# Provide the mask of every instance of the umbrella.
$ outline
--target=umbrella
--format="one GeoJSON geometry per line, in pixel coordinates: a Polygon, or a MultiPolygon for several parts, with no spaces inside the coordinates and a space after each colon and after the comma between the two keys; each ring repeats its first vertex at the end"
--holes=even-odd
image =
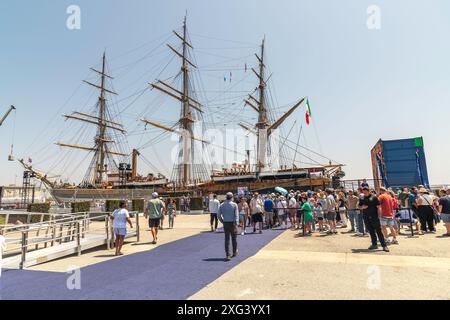
{"type": "Polygon", "coordinates": [[[283,195],[284,196],[286,196],[288,193],[289,192],[285,189],[280,187],[275,187],[275,191],[283,195]]]}

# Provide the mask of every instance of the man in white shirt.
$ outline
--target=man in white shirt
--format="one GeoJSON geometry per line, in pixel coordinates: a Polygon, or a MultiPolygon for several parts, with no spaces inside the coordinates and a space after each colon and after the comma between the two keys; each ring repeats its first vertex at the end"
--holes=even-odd
{"type": "Polygon", "coordinates": [[[257,192],[255,192],[250,202],[250,208],[252,219],[253,227],[253,231],[255,234],[256,230],[256,224],[259,224],[259,233],[262,233],[263,221],[263,207],[264,205],[262,200],[257,192]]]}
{"type": "Polygon", "coordinates": [[[217,199],[217,195],[215,194],[213,194],[213,199],[209,201],[210,222],[211,228],[211,232],[214,232],[216,229],[217,231],[218,223],[218,216],[220,204],[219,200],[217,199]]]}
{"type": "Polygon", "coordinates": [[[292,228],[295,228],[296,224],[297,205],[297,202],[294,195],[293,193],[289,194],[289,200],[288,204],[289,210],[289,218],[291,225],[292,228]]]}

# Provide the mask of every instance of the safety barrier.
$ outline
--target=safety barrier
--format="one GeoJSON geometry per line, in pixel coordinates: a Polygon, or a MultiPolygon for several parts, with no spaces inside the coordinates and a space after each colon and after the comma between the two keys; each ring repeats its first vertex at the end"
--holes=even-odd
{"type": "MultiPolygon", "coordinates": [[[[18,267],[21,269],[28,266],[59,258],[65,256],[74,254],[81,255],[82,251],[87,249],[106,244],[109,250],[114,246],[114,240],[113,224],[109,213],[94,213],[84,212],[75,214],[49,214],[49,220],[36,223],[23,224],[3,227],[3,233],[6,239],[7,248],[4,252],[3,267],[18,267]]],[[[135,228],[128,233],[126,237],[132,237],[136,236],[138,242],[140,241],[139,222],[139,212],[130,212],[130,216],[133,216],[135,220],[135,228]]]]}

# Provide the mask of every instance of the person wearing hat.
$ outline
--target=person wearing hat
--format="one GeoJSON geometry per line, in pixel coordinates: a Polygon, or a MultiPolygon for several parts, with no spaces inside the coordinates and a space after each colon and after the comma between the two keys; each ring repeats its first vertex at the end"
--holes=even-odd
{"type": "Polygon", "coordinates": [[[359,209],[362,211],[364,222],[369,232],[371,239],[372,245],[367,249],[374,250],[378,248],[378,240],[381,244],[384,252],[389,252],[385,239],[381,229],[380,221],[378,213],[378,207],[380,204],[378,197],[372,193],[368,187],[363,187],[363,197],[360,198],[359,203],[359,209]]]}
{"type": "Polygon", "coordinates": [[[434,216],[433,203],[433,199],[430,195],[428,190],[423,187],[419,188],[419,195],[417,199],[418,216],[420,221],[422,232],[427,232],[427,226],[429,231],[430,232],[434,233],[436,232],[434,224],[434,216]]]}
{"type": "Polygon", "coordinates": [[[156,244],[157,242],[158,229],[160,224],[161,218],[163,216],[165,209],[165,203],[160,199],[157,192],[152,192],[152,199],[148,203],[144,215],[146,219],[148,219],[149,226],[153,239],[152,244],[156,244]]]}
{"type": "Polygon", "coordinates": [[[220,205],[219,210],[218,216],[219,220],[223,225],[224,232],[225,236],[225,247],[226,259],[228,262],[231,258],[236,256],[238,252],[237,243],[237,227],[239,223],[239,213],[238,206],[233,200],[233,193],[229,192],[226,195],[226,200],[220,205]],[[233,253],[231,257],[230,253],[229,246],[230,242],[230,238],[231,238],[233,253]]]}
{"type": "Polygon", "coordinates": [[[259,233],[262,233],[263,221],[263,212],[264,204],[262,200],[257,192],[253,193],[253,197],[250,202],[250,211],[252,219],[253,229],[253,233],[257,232],[256,231],[256,226],[258,223],[259,227],[259,233]]]}

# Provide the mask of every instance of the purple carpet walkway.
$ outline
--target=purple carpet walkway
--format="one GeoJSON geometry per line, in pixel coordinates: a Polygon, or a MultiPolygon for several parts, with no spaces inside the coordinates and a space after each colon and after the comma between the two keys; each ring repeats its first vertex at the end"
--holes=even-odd
{"type": "MultiPolygon", "coordinates": [[[[152,250],[128,255],[107,261],[81,268],[81,289],[69,290],[66,284],[71,274],[66,273],[23,270],[3,270],[0,280],[0,299],[6,300],[15,299],[41,299],[45,300],[78,299],[105,299],[109,300],[128,299],[147,299],[151,300],[166,299],[173,299],[177,300],[186,299],[246,259],[252,256],[281,233],[281,230],[266,230],[261,234],[248,234],[244,236],[238,236],[239,255],[228,262],[224,262],[224,233],[216,233],[206,232],[162,245],[152,250]]],[[[160,234],[160,238],[164,237],[166,230],[160,234]]]]}

